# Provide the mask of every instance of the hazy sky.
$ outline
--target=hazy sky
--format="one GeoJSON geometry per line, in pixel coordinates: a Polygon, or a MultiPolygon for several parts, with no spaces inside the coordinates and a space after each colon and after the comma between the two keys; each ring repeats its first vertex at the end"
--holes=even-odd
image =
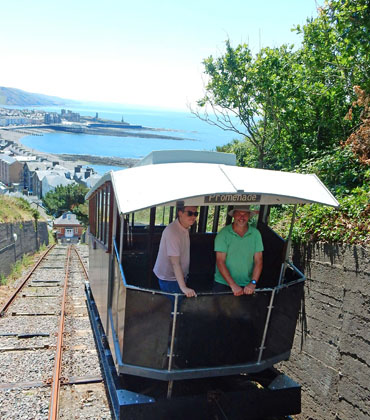
{"type": "Polygon", "coordinates": [[[192,103],[201,97],[203,91],[202,60],[210,55],[219,56],[224,52],[224,41],[229,38],[233,46],[246,41],[255,53],[264,46],[276,47],[284,43],[300,44],[301,40],[291,29],[295,24],[304,24],[307,17],[317,17],[317,4],[322,4],[324,0],[158,0],[64,0],[60,1],[40,0],[13,0],[1,2],[0,14],[0,86],[13,87],[33,92],[81,100],[101,101],[173,109],[185,109],[188,102],[192,103]]]}

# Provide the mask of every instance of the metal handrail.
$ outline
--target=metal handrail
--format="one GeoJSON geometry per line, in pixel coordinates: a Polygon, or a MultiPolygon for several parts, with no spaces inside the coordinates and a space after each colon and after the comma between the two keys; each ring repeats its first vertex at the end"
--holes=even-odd
{"type": "MultiPolygon", "coordinates": [[[[123,270],[116,243],[114,238],[113,243],[115,251],[115,254],[120,271],[124,286],[130,289],[144,291],[144,292],[155,293],[166,295],[175,296],[185,296],[181,293],[171,293],[162,291],[157,289],[145,288],[132,285],[128,284],[125,277],[123,270]]],[[[291,261],[285,262],[297,273],[301,276],[300,278],[291,282],[287,283],[283,283],[274,287],[270,288],[264,288],[256,289],[254,293],[272,292],[273,290],[277,291],[291,286],[302,282],[306,280],[306,278],[302,272],[295,267],[291,261]]],[[[232,294],[231,290],[230,292],[217,292],[219,293],[209,292],[197,293],[198,296],[219,295],[232,294]]]]}
{"type": "Polygon", "coordinates": [[[124,274],[123,269],[119,255],[115,239],[113,239],[113,243],[115,251],[115,254],[121,275],[122,280],[125,287],[129,289],[136,290],[144,291],[146,292],[155,293],[172,296],[180,296],[183,294],[179,293],[173,293],[165,292],[161,290],[147,288],[137,287],[139,286],[129,285],[127,282],[124,274]]]}

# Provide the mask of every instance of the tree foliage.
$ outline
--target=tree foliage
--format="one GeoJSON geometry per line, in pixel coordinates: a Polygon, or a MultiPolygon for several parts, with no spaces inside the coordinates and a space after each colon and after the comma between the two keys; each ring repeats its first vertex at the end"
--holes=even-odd
{"type": "Polygon", "coordinates": [[[296,67],[294,63],[297,55],[289,47],[284,45],[279,48],[265,48],[254,58],[246,43],[235,48],[231,47],[230,41],[226,41],[226,52],[222,57],[215,59],[211,57],[204,60],[205,72],[209,77],[205,95],[197,104],[205,111],[193,111],[198,117],[225,130],[233,131],[246,139],[246,148],[251,145],[258,167],[264,167],[266,159],[271,156],[276,145],[285,138],[291,130],[289,122],[289,114],[297,108],[297,98],[293,94],[296,89],[295,76],[296,67]],[[211,107],[213,118],[207,112],[211,107]]]}
{"type": "MultiPolygon", "coordinates": [[[[297,242],[310,241],[332,242],[333,243],[365,244],[370,245],[370,216],[369,186],[356,187],[351,194],[339,197],[340,206],[338,209],[321,205],[315,204],[299,206],[297,210],[296,219],[292,235],[293,240],[297,242]]],[[[287,206],[281,209],[273,208],[270,217],[270,223],[278,233],[284,237],[287,237],[292,208],[287,206]]]]}
{"type": "Polygon", "coordinates": [[[351,108],[346,116],[347,119],[352,120],[353,108],[358,107],[362,109],[360,116],[361,122],[360,126],[353,132],[347,140],[345,144],[351,146],[353,152],[358,158],[361,163],[365,165],[370,165],[370,94],[368,94],[358,86],[355,86],[354,89],[357,95],[357,100],[353,103],[351,108]]]}
{"type": "MultiPolygon", "coordinates": [[[[337,197],[341,205],[339,210],[316,206],[303,206],[298,209],[298,220],[294,234],[295,239],[309,239],[356,243],[367,243],[369,239],[370,117],[370,8],[368,0],[331,0],[318,10],[318,16],[307,20],[303,26],[298,25],[293,29],[302,39],[301,47],[295,49],[291,46],[284,45],[278,48],[265,48],[253,55],[245,43],[232,48],[230,41],[226,41],[225,53],[218,58],[210,57],[204,60],[205,73],[208,77],[203,98],[198,101],[198,108],[193,112],[200,118],[225,130],[232,130],[239,138],[216,150],[236,153],[238,165],[312,173],[316,173],[337,197]]],[[[273,209],[271,218],[282,231],[286,228],[285,217],[290,211],[273,209]]]]}
{"type": "Polygon", "coordinates": [[[88,220],[87,206],[85,203],[85,196],[88,191],[88,188],[78,184],[72,184],[74,185],[58,186],[53,191],[49,191],[43,198],[43,203],[47,212],[55,217],[60,217],[65,211],[72,211],[83,224],[87,226],[88,220]]]}
{"type": "Polygon", "coordinates": [[[226,52],[218,58],[210,57],[204,60],[205,73],[208,77],[204,97],[198,101],[198,108],[194,113],[211,124],[233,131],[241,138],[219,149],[225,151],[239,151],[238,161],[261,167],[280,169],[291,169],[305,159],[313,158],[319,152],[327,152],[346,139],[360,121],[360,112],[353,112],[352,119],[344,119],[355,97],[354,86],[361,86],[365,92],[369,92],[369,8],[366,0],[355,1],[333,0],[320,9],[317,19],[308,19],[305,25],[293,29],[303,38],[301,47],[295,50],[285,44],[279,48],[265,48],[253,56],[247,45],[243,44],[233,48],[230,41],[226,41],[226,52]]]}

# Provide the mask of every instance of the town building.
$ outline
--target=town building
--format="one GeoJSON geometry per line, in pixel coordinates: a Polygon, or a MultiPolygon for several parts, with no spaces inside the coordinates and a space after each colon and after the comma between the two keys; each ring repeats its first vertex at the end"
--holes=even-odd
{"type": "Polygon", "coordinates": [[[22,180],[22,175],[23,165],[14,158],[6,154],[0,154],[0,181],[8,186],[15,183],[20,183],[22,180]]]}
{"type": "Polygon", "coordinates": [[[76,215],[69,211],[64,213],[58,218],[54,220],[53,227],[56,233],[56,239],[62,243],[70,242],[71,243],[78,243],[82,235],[83,231],[83,225],[81,225],[76,216],[76,215]]]}
{"type": "Polygon", "coordinates": [[[64,110],[62,110],[61,114],[61,118],[71,122],[80,122],[80,114],[78,113],[73,112],[69,110],[67,110],[67,112],[64,110]]]}
{"type": "Polygon", "coordinates": [[[41,190],[42,192],[42,197],[44,197],[49,191],[53,191],[56,187],[61,186],[73,185],[77,183],[74,180],[68,179],[65,175],[53,173],[47,174],[49,175],[44,176],[41,182],[42,182],[41,190]]]}
{"type": "Polygon", "coordinates": [[[23,186],[25,193],[29,195],[33,195],[33,179],[32,179],[35,171],[38,170],[45,170],[50,169],[51,164],[50,162],[30,161],[32,162],[28,162],[24,163],[23,168],[23,186]]]}
{"type": "Polygon", "coordinates": [[[35,162],[37,161],[37,157],[34,155],[29,154],[29,155],[26,156],[24,155],[13,156],[14,158],[15,159],[23,164],[27,162],[35,162]]]}
{"type": "Polygon", "coordinates": [[[85,182],[83,182],[86,187],[90,189],[91,188],[101,179],[101,175],[95,173],[88,178],[83,181],[85,182]]]}
{"type": "Polygon", "coordinates": [[[37,198],[42,198],[46,193],[47,192],[43,193],[42,183],[43,179],[47,176],[56,175],[63,178],[60,184],[64,183],[64,178],[66,178],[66,174],[65,171],[59,170],[61,171],[55,170],[35,170],[32,176],[32,189],[33,195],[39,197],[37,198]]]}
{"type": "Polygon", "coordinates": [[[0,136],[0,150],[4,150],[8,147],[11,142],[7,140],[1,139],[1,134],[0,136]]]}
{"type": "Polygon", "coordinates": [[[45,113],[44,118],[44,123],[46,124],[50,124],[61,123],[61,117],[58,113],[54,112],[52,113],[45,113]]]}

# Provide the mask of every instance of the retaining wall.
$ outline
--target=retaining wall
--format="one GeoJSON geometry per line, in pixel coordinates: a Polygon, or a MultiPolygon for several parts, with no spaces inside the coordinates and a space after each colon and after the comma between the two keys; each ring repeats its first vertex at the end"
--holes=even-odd
{"type": "Polygon", "coordinates": [[[36,252],[43,243],[47,245],[49,244],[48,237],[47,222],[38,222],[37,229],[35,227],[35,223],[32,221],[25,221],[20,223],[6,223],[0,224],[0,275],[6,276],[10,274],[12,267],[17,260],[21,259],[24,254],[36,252]],[[14,234],[16,234],[16,240],[14,235],[14,234]]]}
{"type": "Polygon", "coordinates": [[[307,277],[305,289],[305,315],[302,320],[307,322],[298,326],[290,360],[281,364],[279,368],[286,372],[290,377],[302,385],[302,413],[294,418],[301,420],[366,420],[370,419],[370,260],[370,249],[356,246],[348,247],[322,245],[296,246],[293,259],[296,265],[303,270],[307,277]]]}

